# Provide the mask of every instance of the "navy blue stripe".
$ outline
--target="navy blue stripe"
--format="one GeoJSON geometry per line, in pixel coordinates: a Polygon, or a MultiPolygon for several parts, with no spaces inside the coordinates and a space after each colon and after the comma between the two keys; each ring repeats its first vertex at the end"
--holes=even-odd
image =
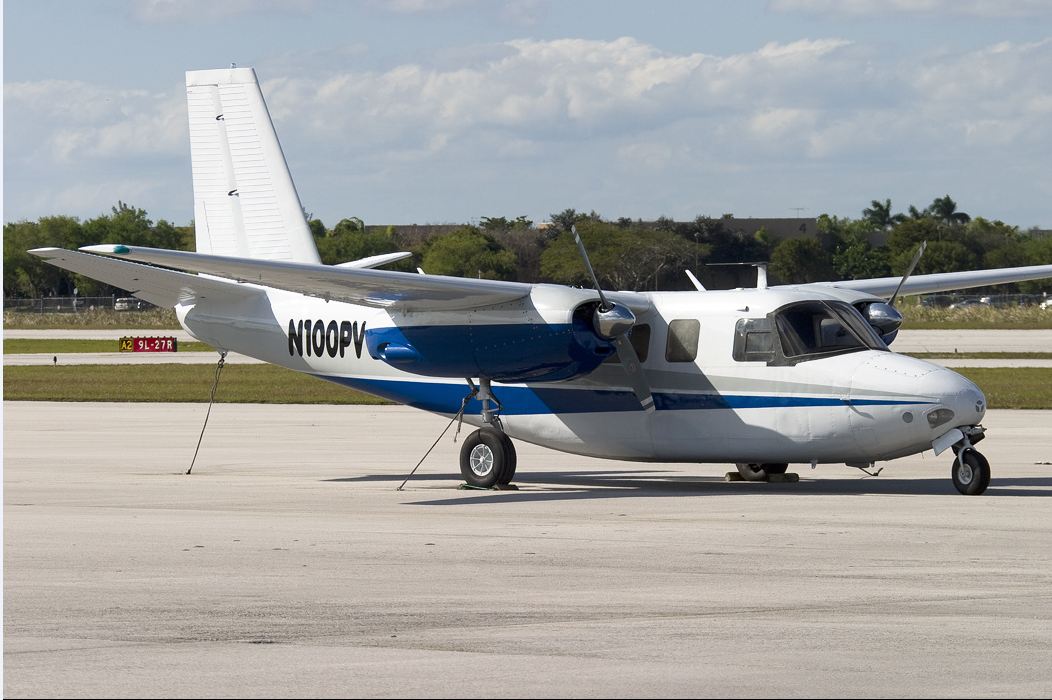
{"type": "MultiPolygon", "coordinates": [[[[632,392],[623,390],[540,388],[512,386],[495,386],[492,391],[502,404],[501,413],[505,415],[566,414],[580,413],[644,411],[632,392]]],[[[815,406],[918,405],[932,402],[915,400],[856,399],[847,400],[836,397],[763,396],[724,394],[701,394],[670,392],[654,392],[656,410],[687,410],[808,407],[815,406]]],[[[454,413],[459,410],[462,400],[467,393],[467,385],[395,380],[347,378],[335,376],[315,375],[319,377],[420,409],[444,413],[454,413]]],[[[466,414],[480,414],[481,401],[471,400],[466,409],[466,414]]]]}

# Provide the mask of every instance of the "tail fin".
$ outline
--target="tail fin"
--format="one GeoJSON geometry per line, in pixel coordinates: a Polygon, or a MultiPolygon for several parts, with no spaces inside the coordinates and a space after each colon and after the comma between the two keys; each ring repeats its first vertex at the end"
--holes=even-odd
{"type": "Polygon", "coordinates": [[[319,264],[319,257],[254,71],[251,67],[186,72],[186,81],[190,132],[197,253],[319,264]]]}

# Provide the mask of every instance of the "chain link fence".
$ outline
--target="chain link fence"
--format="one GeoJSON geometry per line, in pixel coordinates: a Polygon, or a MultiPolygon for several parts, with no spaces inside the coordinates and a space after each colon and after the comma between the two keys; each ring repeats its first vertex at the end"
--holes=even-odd
{"type": "Polygon", "coordinates": [[[154,305],[134,297],[118,297],[114,296],[102,297],[51,297],[30,299],[4,298],[4,311],[24,313],[73,313],[89,310],[139,311],[156,308],[154,305]]]}

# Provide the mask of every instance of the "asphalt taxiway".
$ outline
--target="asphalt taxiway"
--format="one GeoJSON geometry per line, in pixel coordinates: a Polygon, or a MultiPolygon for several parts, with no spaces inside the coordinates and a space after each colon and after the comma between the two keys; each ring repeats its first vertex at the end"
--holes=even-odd
{"type": "Polygon", "coordinates": [[[877,479],[842,466],[800,467],[797,484],[723,482],[724,465],[664,465],[592,460],[519,444],[518,492],[457,491],[456,446],[447,435],[403,492],[395,489],[447,422],[403,407],[215,405],[194,475],[184,476],[206,410],[203,405],[4,403],[4,692],[7,697],[80,696],[981,696],[1048,697],[1052,689],[1052,515],[1052,411],[990,411],[983,450],[993,465],[994,481],[984,497],[961,497],[949,482],[949,457],[918,456],[890,463],[877,479]]]}

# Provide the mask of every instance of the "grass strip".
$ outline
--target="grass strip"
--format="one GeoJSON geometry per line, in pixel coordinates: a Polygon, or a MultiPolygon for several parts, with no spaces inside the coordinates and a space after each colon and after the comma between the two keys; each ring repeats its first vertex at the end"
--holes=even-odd
{"type": "MultiPolygon", "coordinates": [[[[79,339],[17,338],[19,339],[4,339],[4,354],[20,354],[43,353],[56,355],[66,353],[87,353],[118,352],[118,340],[90,339],[79,339]]],[[[178,351],[183,352],[192,352],[215,351],[209,344],[193,341],[178,343],[178,351]]],[[[167,336],[167,332],[155,330],[135,333],[138,337],[167,336]]]]}
{"type": "Polygon", "coordinates": [[[980,368],[958,367],[952,369],[977,384],[986,396],[988,407],[995,409],[1052,409],[1052,368],[980,368]]]}
{"type": "Polygon", "coordinates": [[[36,313],[5,311],[3,319],[5,329],[31,330],[36,329],[80,329],[137,328],[145,330],[175,330],[180,329],[174,310],[156,308],[143,311],[130,311],[122,312],[109,309],[93,309],[80,311],[76,313],[36,313]]]}
{"type": "MultiPolygon", "coordinates": [[[[905,320],[902,328],[910,330],[947,329],[1052,329],[1052,309],[1041,309],[1036,306],[998,306],[984,305],[955,309],[922,306],[909,298],[900,303],[905,320]]],[[[156,330],[172,330],[180,328],[173,309],[156,309],[120,312],[109,309],[91,309],[73,313],[35,313],[4,311],[4,327],[10,329],[53,329],[78,328],[82,329],[133,328],[156,330]]]]}
{"type": "Polygon", "coordinates": [[[999,360],[1018,359],[1034,360],[1039,359],[1052,359],[1052,352],[966,352],[962,353],[942,352],[915,352],[917,353],[902,353],[920,359],[995,359],[999,360]]]}
{"type": "MultiPolygon", "coordinates": [[[[4,368],[4,400],[139,402],[207,402],[215,371],[215,365],[158,364],[154,365],[108,365],[8,366],[4,368]]],[[[271,365],[227,365],[223,370],[216,398],[219,403],[321,404],[387,404],[385,400],[301,373],[271,365]]]]}
{"type": "MultiPolygon", "coordinates": [[[[161,364],[121,366],[92,365],[42,366],[10,366],[4,368],[4,400],[168,402],[206,402],[214,374],[214,366],[161,364]]],[[[216,400],[225,403],[321,404],[386,404],[384,400],[300,373],[270,365],[229,365],[224,369],[216,400]]],[[[977,383],[986,395],[989,407],[996,409],[1052,409],[1052,368],[956,368],[955,370],[977,383]]]]}
{"type": "Polygon", "coordinates": [[[901,327],[905,330],[961,329],[1052,329],[1052,309],[1041,309],[1036,306],[1017,306],[1001,307],[984,305],[955,309],[925,307],[918,304],[905,304],[900,310],[905,319],[901,327]]]}
{"type": "MultiPolygon", "coordinates": [[[[57,355],[65,353],[85,353],[118,352],[118,341],[97,339],[34,339],[9,339],[4,341],[4,354],[20,354],[41,353],[57,355]]],[[[904,354],[922,359],[1052,359],[1052,352],[967,352],[963,353],[941,352],[918,352],[904,354]]],[[[194,341],[179,342],[178,349],[182,352],[206,352],[215,350],[209,344],[194,341]]],[[[163,331],[144,331],[136,335],[147,336],[166,335],[163,331]]]]}

